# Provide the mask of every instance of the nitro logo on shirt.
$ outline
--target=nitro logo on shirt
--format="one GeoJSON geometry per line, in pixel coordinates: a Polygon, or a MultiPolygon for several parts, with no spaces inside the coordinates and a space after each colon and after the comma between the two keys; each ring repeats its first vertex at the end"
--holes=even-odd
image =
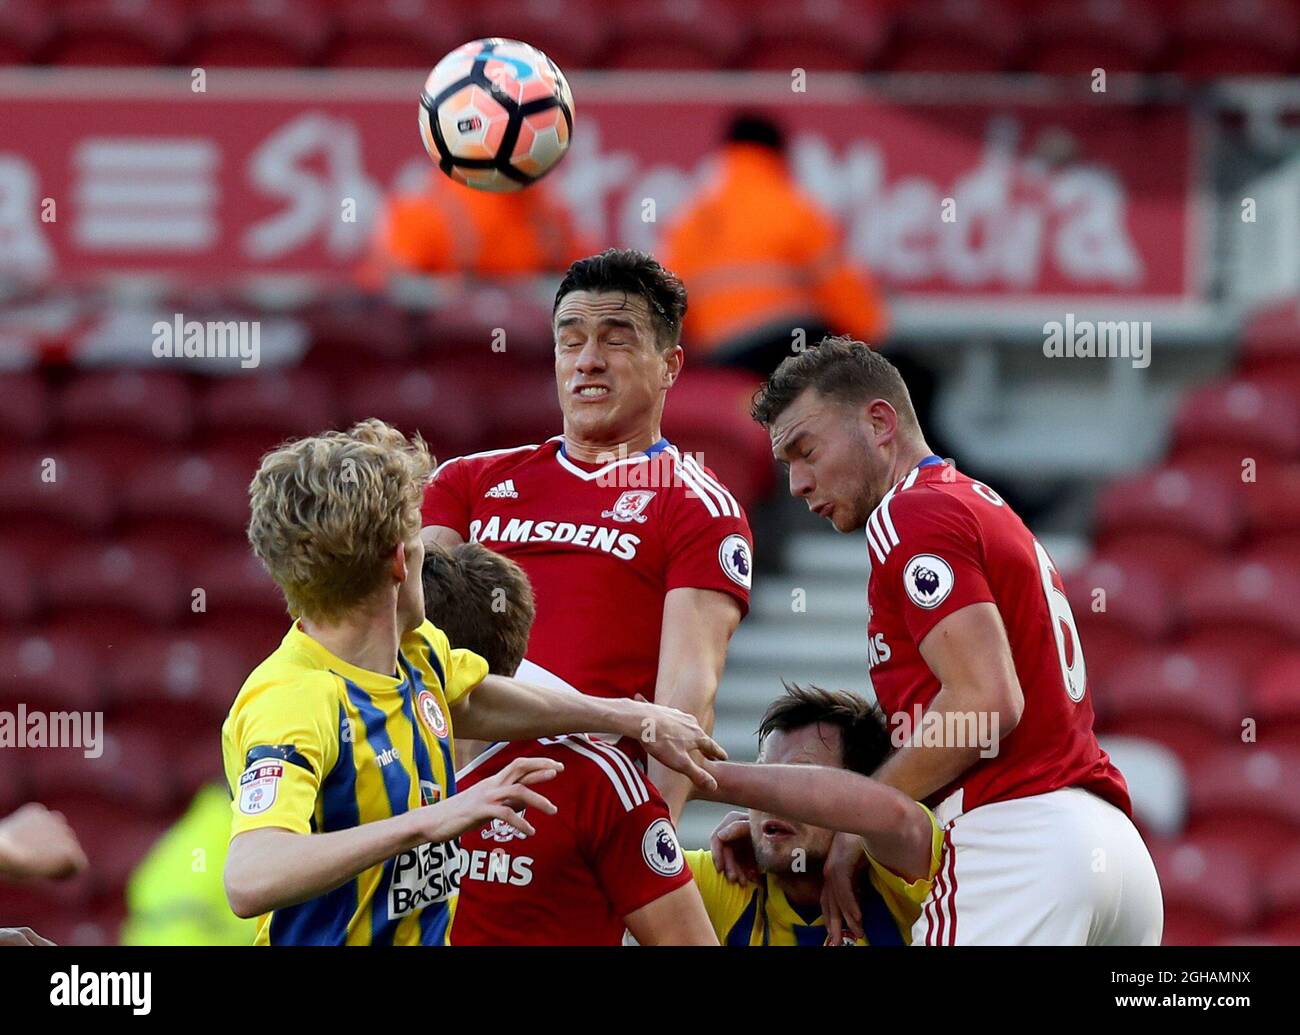
{"type": "Polygon", "coordinates": [[[284,768],[282,762],[258,761],[250,765],[241,776],[239,782],[239,807],[241,812],[247,815],[258,815],[268,810],[275,803],[279,781],[283,775],[284,768]]]}
{"type": "Polygon", "coordinates": [[[903,571],[904,589],[908,596],[916,605],[925,609],[932,609],[940,604],[950,594],[955,581],[954,574],[949,564],[941,558],[932,554],[918,554],[908,561],[903,571]]]}
{"type": "Polygon", "coordinates": [[[494,515],[485,520],[476,519],[470,523],[470,540],[475,542],[526,543],[566,543],[610,554],[622,560],[633,560],[641,541],[638,536],[615,527],[513,518],[503,525],[501,517],[494,515]]]}
{"type": "Polygon", "coordinates": [[[661,818],[654,821],[644,833],[642,845],[643,857],[648,866],[656,873],[666,877],[675,876],[683,870],[684,858],[671,823],[666,819],[661,818]]]}

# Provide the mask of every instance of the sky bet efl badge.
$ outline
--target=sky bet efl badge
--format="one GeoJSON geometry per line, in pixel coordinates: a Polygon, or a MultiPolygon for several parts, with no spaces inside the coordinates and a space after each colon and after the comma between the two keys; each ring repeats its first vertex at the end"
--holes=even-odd
{"type": "Polygon", "coordinates": [[[424,723],[436,737],[441,738],[447,737],[449,730],[446,719],[433,693],[428,690],[422,690],[417,699],[417,708],[424,723]]]}
{"type": "Polygon", "coordinates": [[[239,805],[241,812],[247,815],[257,815],[269,809],[275,801],[278,784],[283,774],[283,763],[276,761],[257,761],[250,765],[240,777],[240,788],[239,805]]]}

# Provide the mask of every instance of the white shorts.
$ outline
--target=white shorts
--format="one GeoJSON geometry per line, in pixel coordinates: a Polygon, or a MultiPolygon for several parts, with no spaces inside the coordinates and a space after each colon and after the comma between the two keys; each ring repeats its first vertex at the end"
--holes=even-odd
{"type": "Polygon", "coordinates": [[[1163,903],[1158,878],[1147,848],[1130,819],[1119,809],[1082,788],[1067,788],[1040,795],[987,804],[963,814],[958,793],[942,803],[935,813],[945,830],[944,856],[933,887],[912,930],[912,945],[1159,945],[1163,928],[1163,903]]]}

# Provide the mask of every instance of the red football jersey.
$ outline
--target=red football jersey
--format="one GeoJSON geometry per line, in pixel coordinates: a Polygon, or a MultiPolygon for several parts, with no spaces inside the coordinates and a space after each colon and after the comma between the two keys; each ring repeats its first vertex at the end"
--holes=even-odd
{"type": "Polygon", "coordinates": [[[535,788],[558,807],[555,816],[525,811],[536,833],[528,838],[498,819],[461,835],[460,893],[450,937],[452,945],[620,945],[625,930],[622,917],[693,881],[661,795],[619,748],[579,734],[539,740],[496,743],[457,774],[458,793],[496,773],[518,757],[552,757],[564,763],[564,772],[535,788]]]}
{"type": "Polygon", "coordinates": [[[894,731],[901,715],[913,721],[912,735],[925,744],[926,727],[914,725],[918,706],[923,713],[941,687],[917,646],[945,616],[976,602],[994,602],[1004,623],[1024,699],[1024,708],[1018,726],[1003,738],[995,756],[984,758],[926,802],[934,806],[960,787],[964,809],[1072,786],[1081,786],[1131,813],[1127,784],[1096,740],[1083,652],[1060,576],[1050,558],[1023,522],[994,491],[943,463],[933,461],[918,467],[886,494],[865,526],[871,570],[868,586],[868,648],[872,685],[894,731]]]}
{"type": "Polygon", "coordinates": [[[423,525],[443,525],[516,561],[532,582],[537,611],[526,658],[571,687],[596,697],[654,697],[665,594],[678,587],[713,589],[732,595],[747,613],[752,569],[752,537],[743,509],[707,468],[663,439],[648,451],[598,466],[574,461],[565,454],[561,436],[541,444],[471,455],[446,462],[436,472],[424,498],[423,525]]]}

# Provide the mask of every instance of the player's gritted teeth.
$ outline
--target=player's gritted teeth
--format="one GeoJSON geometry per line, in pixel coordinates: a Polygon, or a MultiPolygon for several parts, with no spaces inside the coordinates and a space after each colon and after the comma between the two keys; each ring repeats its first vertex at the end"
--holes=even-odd
{"type": "Polygon", "coordinates": [[[612,394],[612,390],[608,385],[592,383],[574,385],[571,393],[576,397],[584,401],[601,401],[609,398],[612,394]]]}

